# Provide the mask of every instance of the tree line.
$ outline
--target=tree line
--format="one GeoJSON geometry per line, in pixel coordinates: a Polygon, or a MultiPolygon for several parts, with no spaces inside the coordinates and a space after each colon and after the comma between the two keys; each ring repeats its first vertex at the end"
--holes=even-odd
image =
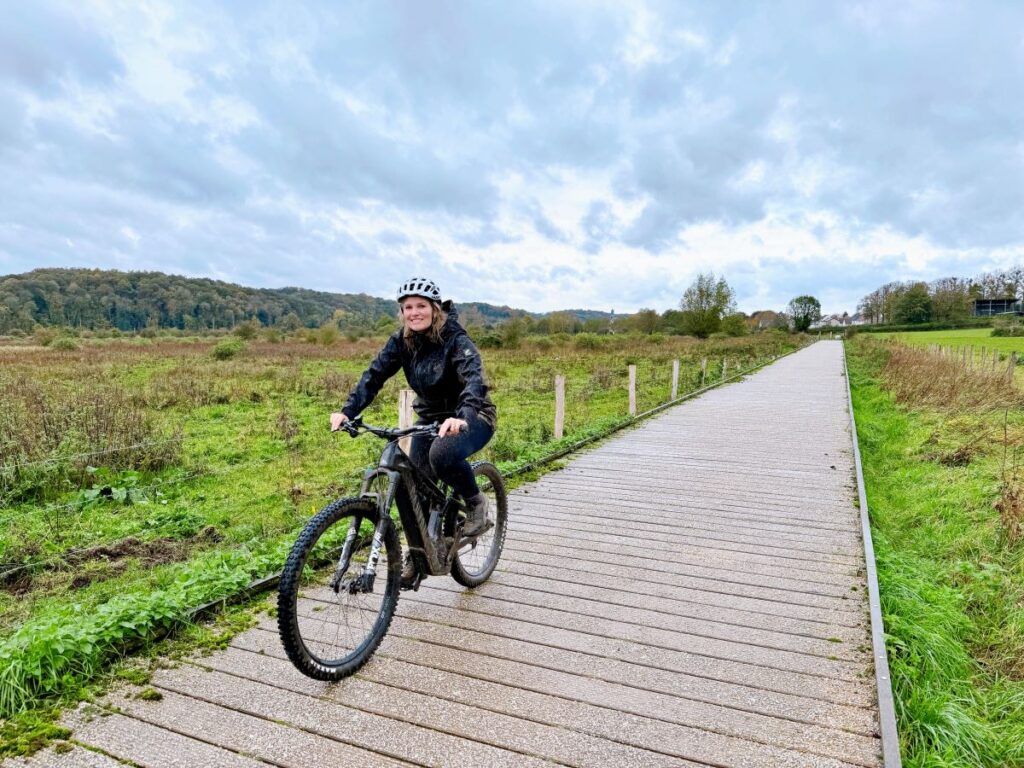
{"type": "Polygon", "coordinates": [[[985,273],[972,278],[948,277],[928,282],[920,281],[890,282],[874,290],[861,300],[858,309],[866,321],[872,323],[901,323],[912,324],[930,322],[963,322],[973,315],[973,302],[977,299],[1024,299],[1024,266],[1016,266],[1006,270],[985,273]]]}
{"type": "MultiPolygon", "coordinates": [[[[254,338],[262,327],[285,333],[321,331],[352,336],[388,334],[397,326],[395,302],[362,294],[337,294],[298,288],[258,289],[202,278],[190,278],[155,272],[129,272],[77,269],[39,269],[25,274],[0,277],[0,334],[29,333],[41,328],[66,328],[91,331],[152,332],[168,330],[185,332],[232,331],[244,338],[254,338]]],[[[804,330],[820,316],[820,306],[812,296],[799,297],[789,304],[788,312],[765,310],[748,315],[736,310],[734,292],[725,279],[711,273],[698,275],[680,300],[678,307],[661,312],[648,308],[626,315],[590,310],[570,310],[540,314],[477,302],[459,304],[460,318],[471,334],[490,346],[514,345],[526,335],[627,333],[689,335],[705,338],[714,334],[737,336],[770,329],[804,330]]]]}
{"type": "MultiPolygon", "coordinates": [[[[286,332],[332,324],[342,332],[369,332],[390,326],[395,316],[395,302],[363,294],[338,294],[298,288],[258,289],[202,278],[190,278],[155,272],[129,272],[77,269],[39,269],[25,274],[0,277],[0,333],[30,332],[38,326],[56,326],[97,331],[116,329],[123,332],[169,329],[196,332],[215,330],[231,330],[245,323],[274,328],[286,332]]],[[[514,310],[474,302],[465,309],[471,317],[490,324],[512,316],[514,310]]]]}

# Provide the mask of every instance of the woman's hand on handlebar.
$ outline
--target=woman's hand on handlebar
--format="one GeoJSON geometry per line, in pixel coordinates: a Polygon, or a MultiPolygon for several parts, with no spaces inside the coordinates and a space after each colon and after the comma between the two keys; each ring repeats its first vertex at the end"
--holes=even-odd
{"type": "Polygon", "coordinates": [[[467,428],[468,424],[465,420],[454,418],[447,418],[440,426],[438,430],[438,437],[442,438],[449,434],[456,435],[463,429],[467,428]]]}
{"type": "Polygon", "coordinates": [[[349,421],[348,417],[343,413],[338,412],[330,414],[330,428],[332,433],[338,431],[345,422],[349,421]]]}

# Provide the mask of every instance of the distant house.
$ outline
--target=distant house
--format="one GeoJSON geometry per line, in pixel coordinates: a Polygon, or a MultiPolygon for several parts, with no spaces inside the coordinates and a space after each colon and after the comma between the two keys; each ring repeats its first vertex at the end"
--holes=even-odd
{"type": "Polygon", "coordinates": [[[999,299],[974,299],[974,316],[988,316],[1013,313],[1022,314],[1022,310],[1021,301],[1014,298],[1003,298],[999,299]]]}
{"type": "Polygon", "coordinates": [[[823,315],[819,321],[811,324],[810,329],[844,326],[862,325],[866,322],[862,315],[858,313],[851,316],[846,312],[840,314],[835,314],[823,315]]]}

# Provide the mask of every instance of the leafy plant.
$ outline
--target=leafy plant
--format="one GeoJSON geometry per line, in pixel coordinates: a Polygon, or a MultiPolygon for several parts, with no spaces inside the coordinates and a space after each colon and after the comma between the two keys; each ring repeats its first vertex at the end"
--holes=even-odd
{"type": "Polygon", "coordinates": [[[239,338],[229,338],[221,341],[215,346],[212,352],[214,359],[223,361],[231,359],[235,357],[245,349],[245,342],[239,338]]]}
{"type": "Polygon", "coordinates": [[[141,474],[132,470],[116,474],[105,468],[88,466],[85,471],[95,480],[91,487],[79,493],[79,506],[85,507],[107,501],[115,502],[127,505],[134,504],[145,504],[149,501],[143,489],[139,487],[141,474]]]}

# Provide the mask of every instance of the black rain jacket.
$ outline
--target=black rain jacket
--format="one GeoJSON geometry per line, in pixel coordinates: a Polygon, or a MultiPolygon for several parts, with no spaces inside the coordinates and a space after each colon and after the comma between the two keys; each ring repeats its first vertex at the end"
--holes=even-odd
{"type": "Polygon", "coordinates": [[[441,344],[432,341],[424,334],[414,334],[409,345],[403,337],[401,329],[391,336],[350,395],[341,412],[351,419],[360,414],[373,400],[387,379],[402,369],[410,386],[417,394],[413,408],[423,422],[439,422],[450,417],[465,419],[477,416],[492,426],[496,426],[496,408],[488,396],[479,352],[460,323],[454,307],[449,300],[442,305],[447,314],[447,319],[441,331],[441,344]]]}

